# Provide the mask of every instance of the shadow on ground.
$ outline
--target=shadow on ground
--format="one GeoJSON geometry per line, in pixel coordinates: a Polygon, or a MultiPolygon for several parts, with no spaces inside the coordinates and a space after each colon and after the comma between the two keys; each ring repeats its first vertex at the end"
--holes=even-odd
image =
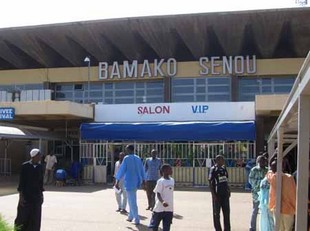
{"type": "MultiPolygon", "coordinates": [[[[91,185],[86,185],[88,186],[66,186],[62,187],[50,186],[45,186],[45,191],[60,192],[68,192],[75,193],[73,192],[80,193],[92,193],[103,190],[107,189],[109,188],[103,185],[102,186],[96,185],[95,186],[91,185]]],[[[18,193],[17,190],[17,184],[5,185],[4,185],[0,183],[0,196],[3,196],[10,195],[18,193]]]]}
{"type": "Polygon", "coordinates": [[[183,216],[175,213],[173,214],[173,218],[180,220],[184,219],[183,218],[183,216]]]}
{"type": "MultiPolygon", "coordinates": [[[[87,193],[91,193],[112,188],[112,186],[104,184],[90,184],[88,185],[74,186],[68,185],[60,187],[54,186],[56,185],[44,185],[45,191],[62,192],[68,192],[87,193]]],[[[14,194],[19,193],[17,192],[18,182],[18,178],[0,177],[0,196],[2,196],[14,194]]]]}
{"type": "Polygon", "coordinates": [[[150,231],[150,230],[147,226],[143,224],[138,224],[140,225],[134,225],[125,227],[128,229],[126,230],[137,231],[150,231]]]}
{"type": "MultiPolygon", "coordinates": [[[[179,186],[175,187],[174,191],[185,191],[194,192],[194,191],[201,192],[210,192],[210,188],[205,186],[200,186],[202,187],[198,186],[199,187],[195,186],[185,186],[187,187],[182,186],[179,186]]],[[[231,192],[245,193],[249,193],[250,191],[248,190],[243,189],[245,188],[239,187],[235,187],[231,186],[230,189],[231,187],[231,192]]]]}
{"type": "Polygon", "coordinates": [[[18,179],[18,177],[14,176],[0,176],[0,196],[9,195],[17,193],[18,179]]]}
{"type": "Polygon", "coordinates": [[[44,186],[44,187],[46,191],[61,192],[70,192],[75,193],[73,192],[82,193],[93,193],[98,191],[105,190],[112,188],[111,186],[103,184],[90,184],[88,185],[75,186],[67,185],[60,187],[59,187],[52,185],[48,185],[44,186]]]}
{"type": "Polygon", "coordinates": [[[17,192],[17,185],[4,186],[0,184],[0,196],[4,196],[14,194],[18,193],[17,192]]]}
{"type": "MultiPolygon", "coordinates": [[[[61,192],[68,192],[87,193],[91,193],[112,188],[112,184],[82,184],[81,186],[77,186],[67,185],[60,187],[58,187],[54,185],[48,185],[44,186],[44,187],[46,191],[61,192]]],[[[0,196],[9,195],[17,193],[18,179],[18,177],[14,176],[7,177],[5,176],[0,176],[0,196]]],[[[206,192],[210,192],[210,191],[209,187],[203,187],[177,186],[176,188],[175,186],[175,191],[189,191],[206,192]]],[[[243,188],[239,187],[231,187],[231,191],[233,192],[244,193],[249,193],[249,191],[247,191],[243,188]]]]}

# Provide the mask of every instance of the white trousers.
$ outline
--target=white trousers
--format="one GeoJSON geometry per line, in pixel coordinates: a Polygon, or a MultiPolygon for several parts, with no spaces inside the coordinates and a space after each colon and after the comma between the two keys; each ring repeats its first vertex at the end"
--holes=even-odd
{"type": "Polygon", "coordinates": [[[122,180],[120,181],[119,182],[119,186],[121,190],[121,193],[115,193],[116,199],[118,205],[118,209],[126,209],[127,203],[127,195],[126,191],[124,187],[124,181],[122,180]]]}
{"type": "MultiPolygon", "coordinates": [[[[279,226],[279,230],[282,231],[292,231],[293,226],[294,222],[294,215],[280,214],[279,226]]],[[[274,222],[275,220],[275,216],[274,217],[274,222]]],[[[275,215],[275,213],[273,214],[275,215]]]]}

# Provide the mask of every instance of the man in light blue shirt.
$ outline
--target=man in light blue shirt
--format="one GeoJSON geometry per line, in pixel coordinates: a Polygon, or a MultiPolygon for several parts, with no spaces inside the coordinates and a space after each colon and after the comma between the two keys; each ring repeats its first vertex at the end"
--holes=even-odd
{"type": "Polygon", "coordinates": [[[140,219],[138,214],[137,197],[136,191],[142,186],[144,187],[145,183],[146,176],[145,175],[145,171],[140,157],[134,154],[134,145],[127,145],[126,148],[127,156],[124,158],[120,168],[115,177],[116,178],[115,187],[119,189],[119,182],[124,176],[124,185],[127,193],[127,197],[130,211],[128,217],[127,221],[131,222],[133,221],[135,225],[140,225],[140,219]]]}
{"type": "Polygon", "coordinates": [[[159,172],[161,165],[161,161],[157,156],[158,152],[154,148],[151,152],[151,157],[146,159],[145,163],[146,179],[146,190],[148,201],[148,206],[146,210],[153,210],[155,203],[155,194],[153,191],[159,178],[159,172]]]}

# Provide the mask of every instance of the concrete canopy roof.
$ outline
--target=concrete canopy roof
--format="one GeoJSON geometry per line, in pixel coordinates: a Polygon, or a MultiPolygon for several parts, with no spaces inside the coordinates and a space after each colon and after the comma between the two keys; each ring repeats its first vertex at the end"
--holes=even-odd
{"type": "MultiPolygon", "coordinates": [[[[277,142],[277,172],[282,172],[282,165],[283,157],[293,148],[297,146],[297,178],[296,182],[297,184],[296,195],[295,230],[306,230],[308,225],[307,222],[307,212],[308,208],[305,202],[308,197],[308,187],[304,187],[309,184],[309,167],[310,163],[309,159],[310,115],[310,52],[309,52],[299,73],[296,79],[292,89],[278,119],[273,128],[268,139],[268,151],[269,155],[273,154],[275,149],[275,142],[277,142]],[[283,153],[283,147],[288,137],[291,138],[291,145],[286,148],[283,153]]],[[[276,181],[276,188],[277,193],[276,198],[276,208],[281,207],[282,199],[281,200],[282,181],[276,181]]],[[[279,230],[279,226],[280,210],[275,211],[275,230],[279,230]]]]}
{"type": "Polygon", "coordinates": [[[33,139],[37,140],[41,139],[46,140],[62,140],[65,138],[62,135],[54,132],[43,130],[38,130],[20,127],[18,127],[4,126],[0,125],[0,140],[5,140],[9,139],[12,140],[16,139],[16,140],[20,139],[29,140],[33,140],[33,139]]]}
{"type": "Polygon", "coordinates": [[[0,69],[4,70],[15,69],[73,67],[85,65],[84,58],[89,55],[91,59],[91,65],[96,66],[100,60],[110,63],[116,61],[121,62],[125,60],[138,60],[139,64],[146,60],[174,58],[178,61],[195,61],[201,57],[220,56],[253,55],[263,59],[272,58],[284,58],[305,57],[310,46],[310,8],[296,8],[292,9],[215,13],[192,14],[184,15],[129,18],[91,21],[49,25],[0,29],[0,69]]]}

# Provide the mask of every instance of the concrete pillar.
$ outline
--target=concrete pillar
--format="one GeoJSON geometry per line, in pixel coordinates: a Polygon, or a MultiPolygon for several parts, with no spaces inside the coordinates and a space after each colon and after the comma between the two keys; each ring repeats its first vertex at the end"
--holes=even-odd
{"type": "Polygon", "coordinates": [[[275,218],[276,216],[275,223],[275,230],[277,231],[281,230],[278,228],[280,227],[279,224],[281,209],[282,185],[282,171],[283,151],[283,129],[284,128],[280,127],[277,132],[278,148],[277,159],[277,168],[276,187],[276,205],[275,218]]]}
{"type": "Polygon", "coordinates": [[[39,151],[40,149],[42,153],[42,139],[39,139],[39,151]]]}
{"type": "Polygon", "coordinates": [[[164,102],[172,102],[172,78],[169,76],[165,76],[164,81],[163,79],[164,87],[164,102]]]}
{"type": "Polygon", "coordinates": [[[275,150],[275,142],[273,136],[268,143],[268,151],[267,149],[269,158],[270,161],[270,158],[273,154],[275,150]]]}
{"type": "Polygon", "coordinates": [[[306,203],[308,200],[308,192],[309,164],[309,142],[310,120],[309,122],[310,116],[310,96],[304,96],[300,95],[298,103],[298,142],[297,165],[297,186],[296,211],[295,230],[308,230],[307,224],[307,220],[308,204],[306,203]]]}
{"type": "Polygon", "coordinates": [[[237,75],[232,75],[230,76],[231,84],[231,101],[233,102],[237,102],[239,99],[239,79],[237,75]]]}
{"type": "Polygon", "coordinates": [[[265,122],[265,118],[262,116],[256,116],[255,120],[256,128],[256,155],[258,156],[260,152],[264,151],[264,147],[265,133],[264,135],[265,128],[264,124],[265,122]]]}

